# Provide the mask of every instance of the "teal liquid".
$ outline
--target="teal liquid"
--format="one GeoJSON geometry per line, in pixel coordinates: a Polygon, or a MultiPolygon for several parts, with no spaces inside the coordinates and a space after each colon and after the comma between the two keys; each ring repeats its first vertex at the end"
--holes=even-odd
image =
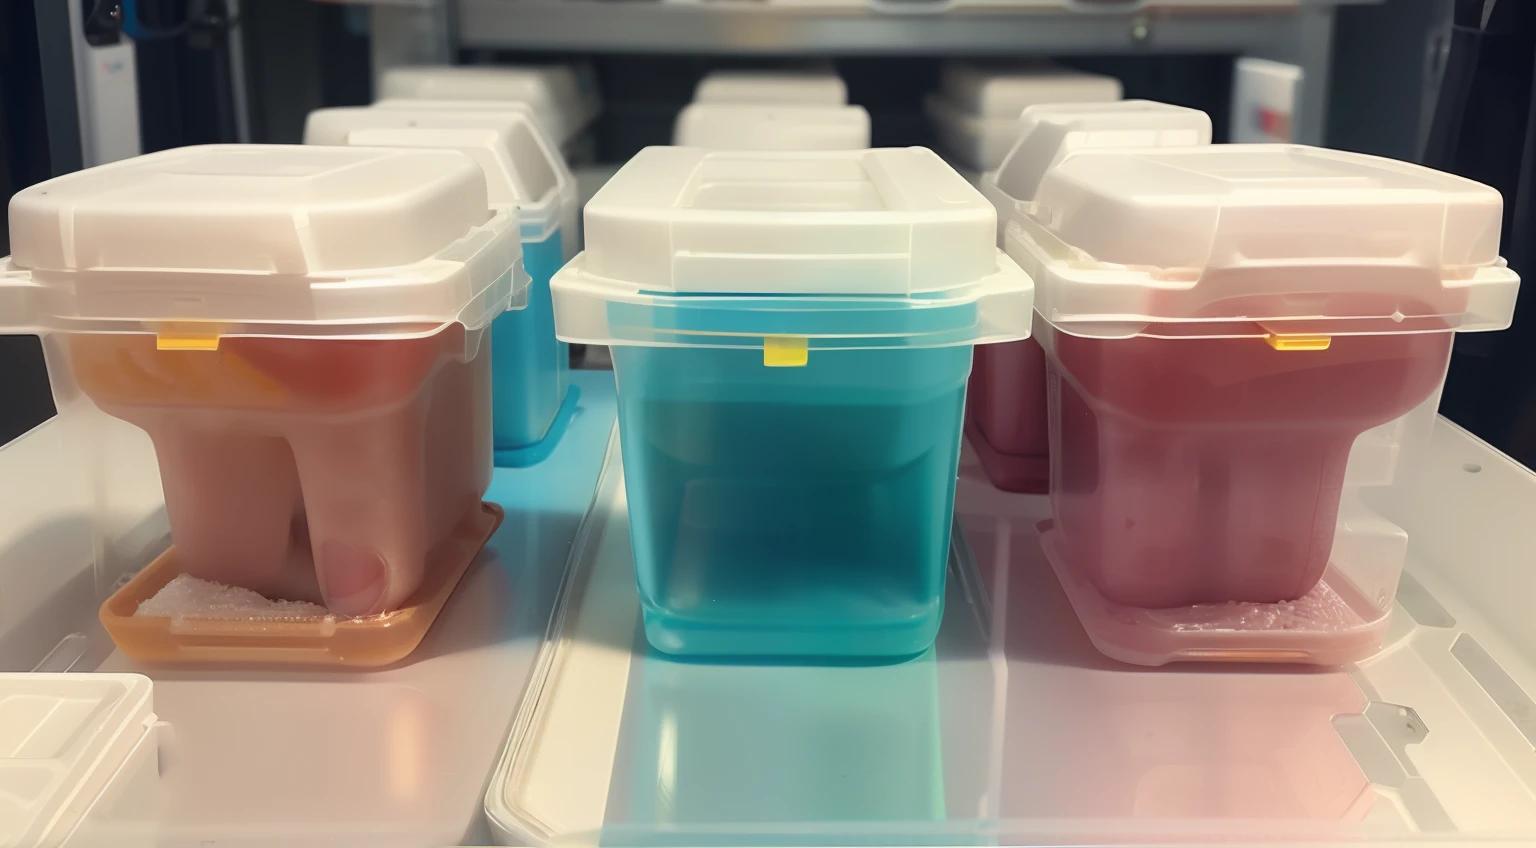
{"type": "Polygon", "coordinates": [[[621,347],[614,349],[633,552],[647,638],[659,650],[675,654],[872,657],[914,655],[931,647],[940,621],[970,347],[880,350],[813,350],[804,368],[768,368],[759,349],[621,347]]]}
{"type": "Polygon", "coordinates": [[[499,452],[527,447],[545,439],[569,388],[569,346],[556,340],[550,281],[565,261],[558,229],[541,241],[522,243],[525,270],[531,277],[528,305],[523,309],[504,313],[491,324],[494,446],[499,452]]]}

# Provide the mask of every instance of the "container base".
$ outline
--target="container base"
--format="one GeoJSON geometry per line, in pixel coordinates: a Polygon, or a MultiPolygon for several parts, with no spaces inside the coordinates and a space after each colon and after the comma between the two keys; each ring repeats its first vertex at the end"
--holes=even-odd
{"type": "Polygon", "coordinates": [[[531,444],[513,448],[494,450],[494,466],[501,468],[526,468],[538,464],[550,456],[568,428],[577,407],[580,391],[574,384],[569,387],[562,403],[543,438],[531,444]]]}
{"type": "Polygon", "coordinates": [[[1052,521],[1040,523],[1042,549],[1082,626],[1096,648],[1110,658],[1135,665],[1156,666],[1178,661],[1256,662],[1339,665],[1362,660],[1378,652],[1387,635],[1390,613],[1374,607],[1331,563],[1319,585],[1303,597],[1291,602],[1206,604],[1166,609],[1146,609],[1127,606],[1106,599],[1087,578],[1066,562],[1052,521]]]}
{"type": "Polygon", "coordinates": [[[1049,489],[1049,455],[1017,455],[1000,451],[990,443],[978,424],[968,416],[965,425],[965,435],[980,461],[982,469],[993,486],[1004,491],[1032,494],[1047,494],[1049,489]]]}
{"type": "Polygon", "coordinates": [[[425,567],[423,584],[401,610],[355,619],[331,617],[284,620],[222,620],[135,616],[139,606],[181,573],[173,546],[121,587],[100,607],[99,619],[119,649],[133,659],[161,663],[269,664],[368,668],[386,666],[404,659],[416,650],[473,561],[504,519],[503,509],[495,504],[485,503],[462,520],[451,535],[432,552],[425,567]]]}
{"type": "Polygon", "coordinates": [[[806,627],[792,631],[779,627],[722,627],[718,621],[703,623],[651,608],[641,602],[645,634],[651,646],[666,654],[682,656],[713,657],[743,656],[792,658],[833,656],[875,662],[895,661],[920,654],[933,645],[942,619],[942,602],[920,617],[880,624],[861,623],[857,626],[830,631],[826,628],[806,627]],[[776,647],[772,655],[766,655],[762,649],[766,643],[776,647]]]}

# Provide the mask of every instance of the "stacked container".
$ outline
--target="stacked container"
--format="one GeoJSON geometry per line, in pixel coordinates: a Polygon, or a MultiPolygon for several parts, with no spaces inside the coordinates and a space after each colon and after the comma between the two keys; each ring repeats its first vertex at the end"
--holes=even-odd
{"type": "Polygon", "coordinates": [[[870,143],[870,117],[861,106],[705,102],[687,105],[679,115],[674,132],[674,141],[676,145],[723,150],[854,150],[868,148],[870,143]]]}
{"type": "MultiPolygon", "coordinates": [[[[997,170],[983,174],[977,185],[999,212],[998,241],[1003,248],[1005,225],[1020,208],[1027,208],[1046,171],[1074,153],[1089,149],[1177,146],[1211,143],[1211,122],[1205,112],[1148,101],[1109,102],[1028,107],[1019,122],[1021,139],[997,170]]],[[[976,353],[967,408],[967,434],[990,481],[1003,490],[1033,493],[1046,493],[1049,476],[1048,426],[1045,357],[1037,339],[980,348],[976,353]]]]}
{"type": "Polygon", "coordinates": [[[569,350],[555,338],[548,280],[575,252],[576,189],[573,177],[528,108],[515,103],[448,108],[453,105],[419,100],[417,108],[339,108],[314,111],[306,122],[306,144],[455,148],[470,154],[485,170],[492,208],[514,209],[519,222],[525,267],[532,279],[527,308],[502,314],[492,325],[495,461],[502,466],[524,466],[541,459],[555,443],[561,414],[575,406],[569,391],[569,350]]]}
{"type": "Polygon", "coordinates": [[[392,68],[385,71],[379,82],[378,105],[388,107],[403,101],[437,101],[523,103],[531,109],[538,124],[553,139],[568,162],[585,162],[594,159],[596,144],[588,129],[601,112],[602,102],[593,69],[585,63],[515,66],[417,66],[392,68]]]}
{"type": "MultiPolygon", "coordinates": [[[[322,601],[338,616],[402,613],[370,620],[390,629],[391,648],[377,655],[361,644],[348,660],[309,643],[292,656],[300,661],[392,661],[413,649],[432,617],[404,615],[428,593],[441,602],[499,519],[479,502],[490,480],[489,323],[526,296],[514,210],[490,211],[482,169],[460,152],[216,145],[178,149],[78,172],[21,191],[10,204],[12,255],[0,277],[0,322],[9,331],[42,333],[56,401],[74,444],[92,446],[101,411],[145,429],[156,447],[174,547],[120,591],[146,598],[181,572],[277,598],[322,601]]],[[[169,659],[224,658],[220,645],[240,654],[278,631],[259,622],[221,622],[195,652],[177,652],[188,630],[142,618],[112,633],[126,652],[169,659]]],[[[306,633],[322,641],[351,628],[332,620],[306,633]]],[[[102,617],[124,612],[108,602],[102,617]]]]}
{"type": "Polygon", "coordinates": [[[999,167],[1019,136],[1018,117],[1025,108],[1037,104],[1111,102],[1122,98],[1121,83],[1115,78],[1061,68],[1045,64],[1005,67],[989,67],[966,63],[949,63],[942,69],[941,90],[925,98],[925,108],[947,155],[960,167],[982,172],[999,167]]]}
{"type": "Polygon", "coordinates": [[[688,148],[649,148],[630,161],[586,208],[588,249],[555,277],[556,325],[564,341],[613,345],[631,536],[647,637],[655,648],[681,654],[885,656],[919,653],[931,644],[940,620],[965,388],[973,345],[1026,337],[1032,284],[995,246],[995,215],[987,201],[932,153],[922,149],[785,153],[711,152],[688,148]]]}
{"type": "Polygon", "coordinates": [[[816,106],[841,106],[847,104],[847,89],[842,79],[834,71],[804,70],[748,70],[726,71],[712,71],[702,78],[695,88],[693,103],[747,103],[816,106]]]}
{"type": "Polygon", "coordinates": [[[1373,549],[1397,556],[1354,558],[1349,549],[1361,536],[1335,533],[1339,525],[1371,523],[1340,511],[1353,500],[1344,488],[1351,449],[1361,435],[1422,407],[1442,386],[1454,333],[1505,328],[1511,319],[1519,281],[1498,256],[1500,195],[1485,185],[1411,165],[1354,154],[1282,145],[1182,146],[1128,150],[1083,149],[1059,158],[1046,143],[1037,151],[1048,162],[1030,201],[1017,204],[1004,231],[1008,252],[1039,282],[1037,334],[1049,364],[1052,524],[1043,537],[1046,553],[1096,644],[1111,656],[1146,664],[1184,658],[1343,662],[1367,656],[1381,644],[1401,565],[1401,530],[1364,527],[1373,549]]]}

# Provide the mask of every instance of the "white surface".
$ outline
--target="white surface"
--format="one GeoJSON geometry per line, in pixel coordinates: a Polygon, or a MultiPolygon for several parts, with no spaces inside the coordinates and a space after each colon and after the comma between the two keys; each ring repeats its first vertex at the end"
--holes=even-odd
{"type": "Polygon", "coordinates": [[[217,324],[220,335],[390,334],[401,326],[461,322],[471,329],[483,327],[513,299],[513,269],[521,256],[513,213],[490,214],[483,174],[471,159],[454,151],[338,149],[269,145],[226,145],[173,149],[56,178],[17,192],[10,205],[12,258],[0,269],[0,326],[11,332],[86,331],[159,331],[167,323],[217,324]]]}
{"type": "Polygon", "coordinates": [[[1286,145],[1215,145],[1126,151],[1084,150],[1046,171],[1030,209],[1017,211],[1006,226],[1007,250],[1040,285],[1036,308],[1047,320],[1078,335],[1124,337],[1161,323],[1260,321],[1280,332],[1348,334],[1355,319],[1422,319],[1401,328],[1409,332],[1428,329],[1491,330],[1509,326],[1519,281],[1497,255],[1502,203],[1498,191],[1475,182],[1414,165],[1357,154],[1286,145]],[[1336,296],[1323,304],[1316,296],[1320,291],[1336,296]]]}
{"type": "Polygon", "coordinates": [[[96,798],[155,723],[151,680],[138,675],[54,674],[0,674],[0,846],[7,848],[51,848],[62,844],[96,798]]]}
{"type": "Polygon", "coordinates": [[[390,68],[385,71],[380,82],[378,99],[398,99],[452,101],[509,101],[529,104],[539,122],[559,145],[564,145],[595,119],[603,106],[592,69],[585,65],[550,64],[522,66],[422,66],[390,68]]]}
{"type": "Polygon", "coordinates": [[[677,120],[674,133],[674,144],[681,146],[728,150],[852,150],[868,148],[870,143],[870,117],[860,106],[808,106],[769,104],[694,103],[684,107],[677,120]]]}
{"type": "Polygon", "coordinates": [[[491,205],[515,204],[522,241],[541,241],[560,227],[569,254],[574,254],[579,207],[575,178],[548,135],[535,122],[532,114],[517,103],[458,104],[435,101],[398,101],[373,107],[317,110],[306,124],[306,143],[390,147],[445,148],[460,150],[476,160],[485,172],[491,205]]]}
{"type": "Polygon", "coordinates": [[[697,84],[693,98],[694,103],[769,103],[838,106],[847,103],[847,88],[842,79],[831,71],[711,71],[697,84]]]}
{"type": "Polygon", "coordinates": [[[1292,141],[1293,118],[1304,73],[1299,66],[1251,57],[1241,57],[1235,61],[1229,139],[1235,143],[1283,143],[1292,141]]]}
{"type": "Polygon", "coordinates": [[[1081,103],[1029,106],[1017,120],[1018,137],[996,170],[983,174],[979,189],[992,201],[999,214],[999,245],[1006,222],[1020,212],[1018,204],[1032,201],[1045,174],[1068,157],[1082,150],[1117,148],[1153,148],[1169,146],[1206,145],[1211,142],[1212,128],[1209,116],[1200,111],[1152,101],[1134,100],[1109,103],[1081,103]]]}

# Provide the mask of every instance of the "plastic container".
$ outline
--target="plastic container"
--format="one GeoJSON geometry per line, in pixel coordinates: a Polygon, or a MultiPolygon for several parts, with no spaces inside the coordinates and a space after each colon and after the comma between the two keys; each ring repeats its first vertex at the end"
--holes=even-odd
{"type": "Polygon", "coordinates": [[[7,848],[47,848],[136,844],[123,825],[131,819],[152,820],[154,786],[158,777],[157,746],[158,734],[150,679],[129,674],[0,673],[0,784],[7,789],[0,797],[0,846],[7,848]],[[137,809],[114,803],[109,816],[93,808],[110,787],[109,802],[130,794],[138,803],[137,809]]]}
{"type": "Polygon", "coordinates": [[[549,279],[575,253],[577,189],[573,175],[525,107],[505,103],[461,110],[430,101],[415,101],[421,108],[352,108],[317,110],[306,125],[306,142],[361,146],[436,147],[462,150],[478,161],[486,173],[491,207],[515,209],[519,224],[524,266],[531,278],[527,308],[503,313],[492,325],[493,426],[497,465],[524,466],[547,455],[546,436],[557,435],[562,411],[569,411],[569,349],[555,338],[549,279]]]}
{"type": "Polygon", "coordinates": [[[1055,567],[1083,576],[1106,601],[1134,608],[1187,608],[1207,604],[1291,604],[1319,587],[1333,552],[1340,496],[1351,447],[1362,433],[1408,414],[1440,389],[1454,332],[1499,329],[1510,322],[1519,280],[1496,255],[1501,205],[1497,192],[1465,179],[1373,157],[1292,146],[1226,145],[1076,152],[1045,172],[1032,203],[1017,207],[1006,234],[1009,252],[1040,279],[1038,338],[1049,361],[1054,527],[1044,541],[1055,567]]]}
{"type": "Polygon", "coordinates": [[[1018,120],[1025,107],[1043,104],[1107,103],[1121,99],[1122,87],[1116,78],[1039,64],[1021,67],[990,67],[964,63],[949,63],[943,67],[941,90],[924,98],[925,110],[932,121],[945,151],[961,164],[984,171],[998,168],[1022,132],[1018,120]]]}
{"type": "MultiPolygon", "coordinates": [[[[1020,137],[998,170],[984,173],[978,187],[997,209],[999,216],[998,244],[1003,245],[1004,225],[1017,210],[1031,201],[1042,177],[1049,169],[1077,151],[1089,149],[1176,146],[1211,143],[1211,121],[1204,112],[1155,102],[1134,100],[1105,103],[1039,105],[1026,108],[1019,122],[1020,137]]],[[[1045,357],[1037,339],[977,349],[967,405],[967,433],[989,478],[1000,488],[1010,491],[1046,493],[1049,479],[1048,425],[1045,357]]],[[[972,101],[996,96],[984,87],[975,87],[972,101]]]]}
{"type": "Polygon", "coordinates": [[[743,70],[739,71],[713,71],[705,75],[696,86],[693,98],[693,103],[752,103],[791,104],[809,106],[841,106],[847,103],[846,83],[833,71],[804,70],[798,71],[743,70]]]}
{"type": "MultiPolygon", "coordinates": [[[[375,616],[410,607],[430,571],[444,567],[437,550],[480,511],[490,473],[489,344],[486,331],[493,317],[526,298],[514,211],[489,211],[483,172],[460,152],[214,145],[168,151],[64,176],[17,193],[10,210],[13,253],[0,277],[0,322],[12,331],[42,333],[56,400],[78,443],[93,449],[98,410],[143,429],[155,444],[178,568],[195,577],[248,588],[272,598],[324,602],[336,616],[375,616]]],[[[224,643],[236,654],[259,641],[260,622],[242,622],[252,633],[231,625],[224,643]]]]}
{"type": "Polygon", "coordinates": [[[593,69],[586,63],[513,66],[412,66],[391,68],[384,71],[379,83],[378,105],[388,106],[393,101],[488,101],[525,103],[532,109],[537,122],[565,154],[576,153],[583,144],[583,134],[601,112],[603,104],[593,69]]]}
{"type": "Polygon", "coordinates": [[[660,650],[681,654],[888,656],[919,653],[930,645],[939,623],[964,393],[973,345],[1024,337],[1032,284],[993,245],[992,207],[933,154],[923,149],[794,153],[708,152],[691,148],[649,148],[630,161],[586,207],[588,250],[555,276],[556,325],[563,340],[613,346],[637,576],[649,640],[660,650]]]}
{"type": "Polygon", "coordinates": [[[870,117],[861,106],[807,106],[768,104],[694,103],[685,107],[679,115],[674,132],[674,141],[677,145],[727,150],[852,150],[868,148],[870,143],[870,117]]]}

